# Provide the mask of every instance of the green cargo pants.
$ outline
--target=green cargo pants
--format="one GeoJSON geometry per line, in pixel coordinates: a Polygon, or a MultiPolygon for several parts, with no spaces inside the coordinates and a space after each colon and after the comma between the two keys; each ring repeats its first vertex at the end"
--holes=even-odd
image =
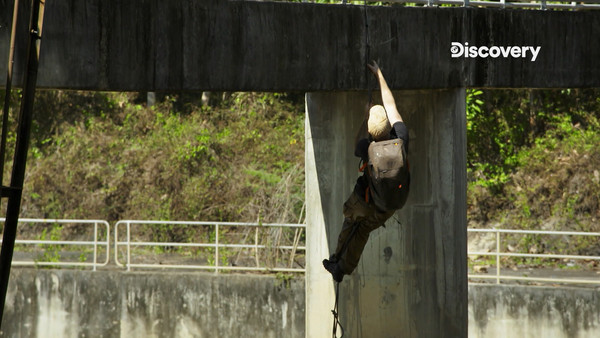
{"type": "Polygon", "coordinates": [[[344,204],[343,208],[344,220],[343,226],[338,238],[337,248],[334,254],[335,258],[345,274],[351,274],[357,266],[365,246],[368,240],[370,232],[384,225],[387,219],[391,217],[395,211],[379,212],[373,205],[366,202],[363,198],[359,197],[356,193],[352,192],[350,196],[344,204]]]}

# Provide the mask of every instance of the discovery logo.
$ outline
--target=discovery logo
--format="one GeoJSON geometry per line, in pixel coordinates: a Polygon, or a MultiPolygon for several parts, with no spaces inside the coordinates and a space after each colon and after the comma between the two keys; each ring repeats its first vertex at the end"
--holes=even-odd
{"type": "Polygon", "coordinates": [[[524,46],[469,46],[468,42],[463,43],[457,42],[452,42],[450,50],[452,58],[457,58],[461,57],[468,58],[488,58],[486,57],[496,58],[501,57],[506,58],[510,57],[515,58],[522,58],[531,57],[530,61],[535,62],[542,47],[524,46]]]}

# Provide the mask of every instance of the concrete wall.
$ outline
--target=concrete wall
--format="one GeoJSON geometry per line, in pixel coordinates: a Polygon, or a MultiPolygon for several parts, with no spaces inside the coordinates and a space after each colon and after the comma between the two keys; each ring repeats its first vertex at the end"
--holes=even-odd
{"type": "MultiPolygon", "coordinates": [[[[241,91],[264,90],[291,91],[367,90],[370,78],[365,69],[367,23],[372,58],[378,59],[386,69],[391,88],[402,89],[473,87],[581,87],[600,86],[600,68],[596,66],[600,55],[600,18],[597,11],[549,11],[500,9],[396,7],[369,6],[365,14],[364,6],[334,4],[294,3],[258,1],[188,0],[53,0],[46,3],[38,87],[102,90],[218,90],[241,91]],[[451,58],[451,42],[468,43],[472,46],[540,46],[541,50],[535,62],[525,58],[451,58]]],[[[13,0],[0,0],[0,75],[6,73],[13,0]]],[[[15,84],[21,83],[27,31],[29,1],[21,1],[22,9],[15,73],[15,84]]]]}
{"type": "MultiPolygon", "coordinates": [[[[410,130],[409,158],[411,166],[411,191],[406,206],[387,222],[387,227],[376,230],[371,235],[357,269],[340,284],[339,312],[345,323],[344,327],[350,337],[392,337],[396,336],[419,337],[465,337],[467,333],[466,226],[466,202],[465,103],[464,90],[442,90],[438,91],[398,91],[394,93],[400,111],[410,130]]],[[[331,310],[334,304],[334,284],[330,275],[323,268],[321,263],[334,249],[343,220],[342,205],[351,192],[358,174],[359,159],[354,156],[354,138],[362,121],[367,96],[366,92],[338,92],[334,93],[309,93],[306,99],[306,170],[307,232],[306,316],[308,337],[323,337],[331,332],[332,321],[331,310]]]]}
{"type": "Polygon", "coordinates": [[[35,270],[15,268],[11,271],[11,275],[0,337],[121,337],[125,338],[140,337],[304,337],[304,280],[293,280],[287,286],[273,276],[197,273],[129,273],[118,271],[35,270]]]}
{"type": "MultiPolygon", "coordinates": [[[[204,337],[304,337],[304,284],[302,280],[293,281],[287,288],[272,276],[196,273],[162,273],[88,272],[72,270],[39,270],[15,268],[11,277],[7,306],[0,333],[0,337],[204,337]]],[[[590,338],[600,337],[600,290],[591,288],[543,287],[492,285],[470,285],[468,300],[469,338],[502,338],[506,337],[590,338]]],[[[344,314],[340,319],[345,326],[353,326],[351,318],[344,314]]],[[[327,324],[328,334],[322,337],[330,337],[331,322],[327,324]]],[[[357,337],[347,332],[347,337],[357,337]]]]}
{"type": "Polygon", "coordinates": [[[581,288],[517,286],[480,285],[469,285],[469,338],[510,337],[535,338],[539,337],[560,338],[591,338],[600,337],[600,289],[581,288]]]}

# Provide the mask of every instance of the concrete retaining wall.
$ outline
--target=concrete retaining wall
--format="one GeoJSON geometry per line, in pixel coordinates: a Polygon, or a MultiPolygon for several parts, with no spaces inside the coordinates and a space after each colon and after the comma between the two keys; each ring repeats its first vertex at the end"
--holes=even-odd
{"type": "MultiPolygon", "coordinates": [[[[11,277],[0,337],[247,337],[304,337],[305,307],[303,279],[294,280],[287,284],[272,276],[199,273],[152,273],[98,272],[63,270],[39,270],[15,268],[11,277]]],[[[600,289],[482,285],[469,285],[469,337],[556,337],[573,338],[600,337],[600,289]]],[[[348,316],[341,316],[342,325],[350,325],[348,316]]]]}
{"type": "Polygon", "coordinates": [[[286,283],[272,276],[198,273],[133,273],[102,271],[97,272],[68,270],[22,269],[14,268],[11,275],[0,336],[7,337],[219,337],[304,337],[304,281],[300,279],[286,283]]]}
{"type": "Polygon", "coordinates": [[[470,285],[469,290],[469,337],[510,337],[585,338],[600,337],[600,289],[596,289],[520,286],[470,285]]]}

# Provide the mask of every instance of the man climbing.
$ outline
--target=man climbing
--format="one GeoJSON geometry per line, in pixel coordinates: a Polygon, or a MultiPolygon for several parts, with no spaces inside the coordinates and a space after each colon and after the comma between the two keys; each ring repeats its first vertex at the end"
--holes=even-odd
{"type": "Polygon", "coordinates": [[[380,87],[383,106],[375,105],[368,107],[368,117],[364,122],[357,136],[355,151],[355,156],[360,157],[364,164],[360,170],[364,172],[357,180],[353,191],[343,206],[344,221],[342,229],[338,237],[337,248],[330,258],[322,261],[326,270],[331,273],[335,282],[341,282],[344,275],[350,275],[357,266],[370,232],[380,227],[399,209],[405,204],[409,190],[410,178],[406,156],[409,142],[408,131],[396,106],[395,100],[377,63],[367,65],[376,78],[380,87]]]}

